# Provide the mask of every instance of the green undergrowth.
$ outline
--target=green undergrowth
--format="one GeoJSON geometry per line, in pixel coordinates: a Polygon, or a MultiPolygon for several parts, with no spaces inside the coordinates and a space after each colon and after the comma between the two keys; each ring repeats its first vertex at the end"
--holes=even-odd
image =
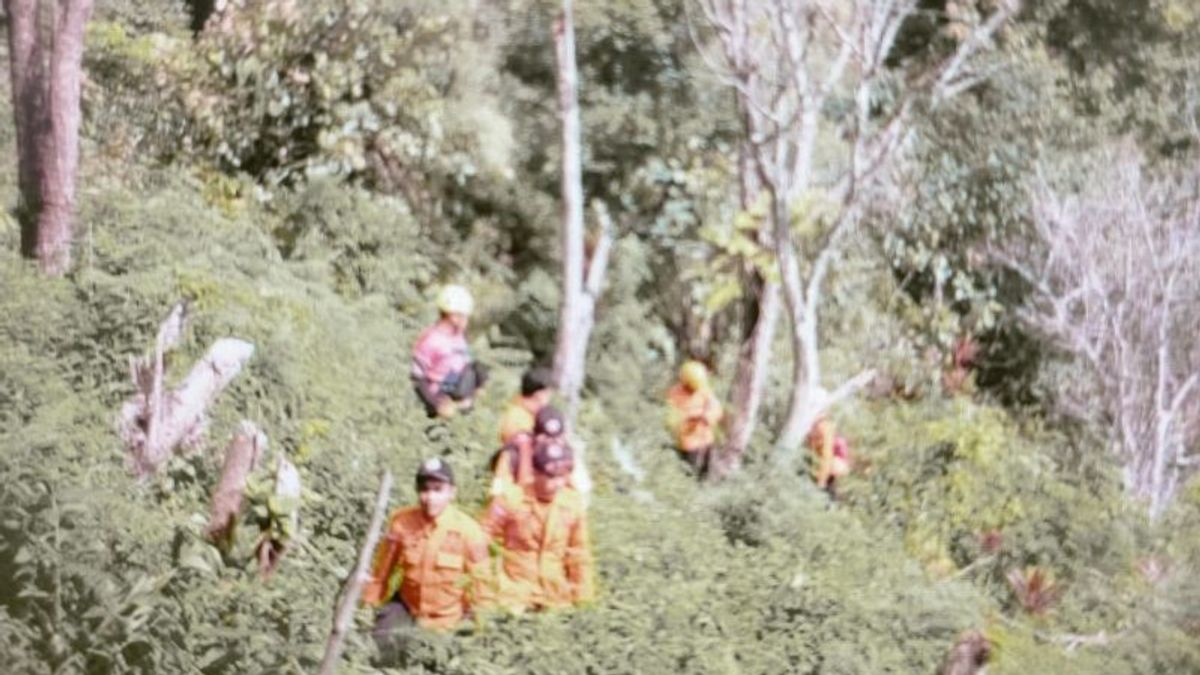
{"type": "MultiPolygon", "coordinates": [[[[485,462],[494,448],[497,413],[551,330],[556,294],[552,273],[516,280],[485,274],[488,264],[427,248],[403,205],[333,184],[317,184],[262,204],[231,189],[232,203],[219,202],[201,173],[146,175],[136,191],[97,177],[83,200],[77,270],[66,280],[46,280],[6,249],[0,261],[0,575],[0,647],[7,673],[312,672],[322,653],[336,594],[353,564],[380,476],[388,468],[398,477],[393,506],[413,499],[410,477],[421,457],[448,456],[460,475],[460,499],[470,510],[482,507],[485,462]],[[190,327],[168,367],[175,382],[217,337],[237,336],[257,346],[248,367],[216,403],[205,441],[141,484],[125,471],[113,417],[129,393],[128,358],[149,349],[159,322],[179,299],[188,301],[190,327]],[[237,545],[223,553],[201,537],[224,446],[241,418],[254,421],[271,437],[261,479],[283,455],[298,465],[305,485],[298,532],[274,577],[260,580],[249,551],[258,532],[250,516],[241,524],[237,545]],[[425,419],[407,380],[407,349],[432,316],[429,301],[438,283],[453,276],[477,288],[481,306],[471,335],[478,356],[493,366],[493,381],[471,415],[441,423],[425,419]]],[[[398,660],[381,659],[366,636],[370,613],[360,612],[342,672],[471,673],[931,673],[961,630],[983,628],[997,643],[996,673],[1186,672],[1196,666],[1194,578],[1196,507],[1182,505],[1171,536],[1159,536],[1124,508],[1107,466],[1087,472],[1052,452],[1059,441],[985,406],[936,401],[865,404],[843,425],[870,467],[846,483],[844,502],[832,504],[800,473],[776,471],[760,441],[741,476],[719,486],[697,485],[669,451],[659,401],[669,373],[665,335],[635,295],[647,278],[634,241],[619,243],[607,303],[596,330],[591,381],[579,428],[595,483],[591,512],[601,594],[594,607],[528,617],[485,617],[480,627],[454,636],[423,636],[398,660]],[[1015,604],[1002,576],[1013,566],[1050,568],[1068,589],[1051,615],[1031,617],[1015,604]],[[1055,636],[1103,630],[1113,637],[1109,646],[1083,646],[1069,655],[1055,636]],[[1152,583],[1137,575],[1137,562],[1157,554],[1173,572],[1152,583]],[[979,534],[1000,531],[1004,545],[990,561],[978,549],[979,534]]]]}

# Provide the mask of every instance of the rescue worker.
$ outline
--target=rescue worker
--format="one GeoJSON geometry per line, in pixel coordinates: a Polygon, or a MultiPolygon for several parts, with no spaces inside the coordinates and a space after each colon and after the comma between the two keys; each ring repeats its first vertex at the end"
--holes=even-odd
{"type": "Polygon", "coordinates": [[[449,285],[442,288],[437,297],[439,320],[423,332],[413,348],[411,376],[418,395],[424,404],[429,417],[451,417],[461,410],[466,411],[472,407],[477,390],[485,384],[487,377],[486,369],[471,358],[466,339],[466,329],[475,303],[468,289],[458,285],[449,285]]]}
{"type": "Polygon", "coordinates": [[[836,485],[839,478],[848,474],[851,469],[850,453],[847,439],[836,433],[835,424],[823,413],[812,426],[807,438],[807,444],[813,454],[812,472],[815,484],[827,492],[832,500],[837,498],[836,485]]]}
{"type": "Polygon", "coordinates": [[[712,390],[706,366],[699,361],[689,360],[682,365],[679,372],[679,381],[671,387],[667,394],[668,416],[668,426],[675,438],[676,447],[681,457],[701,476],[707,475],[711,452],[716,440],[716,428],[723,417],[722,405],[712,390]]]}
{"type": "MultiPolygon", "coordinates": [[[[521,392],[512,399],[500,417],[500,438],[502,446],[492,460],[493,479],[489,493],[494,497],[515,489],[527,489],[533,482],[532,455],[540,417],[547,410],[554,410],[548,406],[552,393],[553,372],[545,368],[535,368],[527,371],[522,377],[521,392]]],[[[561,415],[559,415],[559,432],[561,432],[561,415]]]]}
{"type": "Polygon", "coordinates": [[[545,439],[556,439],[572,448],[573,468],[568,483],[586,498],[591,488],[591,480],[581,456],[566,436],[565,418],[557,408],[547,405],[538,410],[531,433],[517,432],[510,439],[494,456],[492,462],[493,479],[490,491],[491,496],[499,496],[518,488],[522,490],[529,489],[534,479],[532,456],[535,445],[545,439]]]}
{"type": "Polygon", "coordinates": [[[592,481],[584,459],[583,445],[579,439],[568,433],[565,417],[560,411],[552,406],[546,406],[538,414],[535,421],[535,444],[542,438],[554,438],[559,439],[568,446],[571,451],[573,459],[573,466],[569,478],[568,485],[581,494],[586,507],[592,490],[592,481]]]}
{"type": "Polygon", "coordinates": [[[549,404],[553,391],[553,372],[547,368],[539,367],[530,369],[521,378],[521,392],[509,402],[500,419],[500,440],[502,444],[507,443],[518,433],[533,433],[538,412],[549,404]]]}
{"type": "Polygon", "coordinates": [[[502,547],[502,568],[497,599],[501,606],[513,611],[561,608],[592,601],[594,597],[593,565],[585,506],[581,495],[567,484],[574,461],[570,447],[555,438],[545,438],[538,442],[533,455],[534,480],[530,488],[517,494],[493,497],[483,519],[484,530],[502,547]]]}
{"type": "Polygon", "coordinates": [[[489,494],[495,497],[526,489],[533,484],[532,458],[534,445],[534,435],[530,432],[521,431],[514,434],[493,456],[491,466],[493,476],[489,494]]]}
{"type": "Polygon", "coordinates": [[[448,630],[454,628],[475,608],[491,598],[491,582],[489,578],[489,539],[479,524],[453,504],[456,493],[454,475],[448,463],[437,457],[424,461],[415,475],[419,504],[397,510],[392,516],[384,538],[377,550],[371,576],[364,589],[364,603],[380,606],[373,635],[382,644],[395,629],[414,624],[432,630],[448,630]],[[399,572],[399,587],[393,592],[392,578],[399,572]]]}

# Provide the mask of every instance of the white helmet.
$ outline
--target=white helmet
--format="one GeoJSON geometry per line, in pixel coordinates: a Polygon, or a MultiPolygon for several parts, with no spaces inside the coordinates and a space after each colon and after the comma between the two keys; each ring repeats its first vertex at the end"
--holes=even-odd
{"type": "Polygon", "coordinates": [[[473,312],[474,301],[469,291],[461,285],[452,284],[443,287],[437,297],[437,307],[441,313],[452,313],[469,315],[473,312]]]}

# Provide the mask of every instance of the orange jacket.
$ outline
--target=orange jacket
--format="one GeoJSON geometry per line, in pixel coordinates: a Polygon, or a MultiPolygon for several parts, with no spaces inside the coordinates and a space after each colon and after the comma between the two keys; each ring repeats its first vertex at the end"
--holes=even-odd
{"type": "Polygon", "coordinates": [[[488,559],[488,539],[479,523],[451,504],[436,520],[429,519],[418,506],[400,509],[393,514],[385,538],[377,550],[371,578],[363,592],[364,603],[379,604],[391,597],[392,577],[397,570],[401,576],[398,594],[420,626],[436,629],[451,629],[460,622],[469,608],[487,601],[490,595],[488,559]]]}
{"type": "Polygon", "coordinates": [[[691,390],[681,383],[677,383],[670,388],[667,395],[668,415],[668,425],[676,440],[676,446],[686,453],[712,446],[715,442],[715,428],[723,416],[723,410],[720,402],[709,388],[691,390]]]}
{"type": "Polygon", "coordinates": [[[533,452],[534,439],[531,435],[517,436],[498,451],[493,460],[493,477],[489,494],[494,497],[504,495],[520,494],[510,491],[527,489],[533,482],[532,456],[533,452]]]}
{"type": "Polygon", "coordinates": [[[502,605],[515,610],[540,607],[557,608],[593,600],[595,595],[592,560],[585,505],[582,495],[568,486],[559,491],[550,503],[542,503],[529,491],[523,491],[517,500],[505,496],[492,499],[483,521],[484,528],[502,547],[503,574],[499,581],[499,600],[502,605]]]}
{"type": "Polygon", "coordinates": [[[541,407],[536,399],[532,397],[525,397],[518,394],[511,399],[500,417],[500,442],[505,445],[516,435],[521,432],[532,434],[535,428],[536,416],[541,407]]]}

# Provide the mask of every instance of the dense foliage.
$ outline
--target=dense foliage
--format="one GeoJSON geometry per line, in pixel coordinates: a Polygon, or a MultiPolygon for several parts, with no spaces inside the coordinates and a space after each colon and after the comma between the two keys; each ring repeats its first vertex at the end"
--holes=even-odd
{"type": "MultiPolygon", "coordinates": [[[[66,279],[46,279],[16,255],[16,220],[0,213],[0,529],[0,659],[10,673],[314,672],[323,651],[336,597],[363,537],[382,470],[398,474],[393,506],[413,499],[409,477],[422,456],[447,455],[460,476],[460,501],[478,510],[499,410],[524,368],[552,350],[557,308],[557,141],[550,3],[527,0],[502,10],[487,3],[229,2],[235,13],[194,34],[181,8],[117,1],[100,8],[89,32],[77,266],[66,279]],[[114,415],[131,391],[127,358],[149,350],[160,321],[178,299],[187,299],[192,322],[168,372],[176,382],[215,338],[237,335],[257,346],[248,367],[216,403],[205,441],[140,484],[125,471],[114,415]],[[474,413],[445,422],[426,420],[409,385],[407,349],[433,315],[430,298],[450,278],[471,285],[478,301],[471,346],[495,375],[474,413]],[[271,438],[258,492],[227,551],[202,537],[224,445],[242,418],[256,422],[271,438]],[[305,487],[297,530],[275,575],[261,579],[253,558],[271,469],[280,455],[298,464],[305,487]]],[[[587,193],[611,209],[621,228],[589,357],[589,384],[577,425],[596,486],[590,510],[602,593],[591,608],[521,617],[488,615],[453,636],[421,635],[400,655],[380,656],[366,634],[371,612],[359,611],[342,672],[467,673],[932,673],[961,632],[979,628],[995,645],[992,673],[1186,673],[1200,669],[1200,486],[1193,480],[1165,516],[1152,524],[1122,490],[1118,468],[1090,431],[1051,415],[1055,377],[1070,377],[1069,363],[1010,322],[1024,291],[982,257],[984,243],[1021,233],[1026,211],[1020,178],[1040,164],[1133,129],[1162,162],[1190,152],[1175,121],[1136,104],[1189,81],[1178,50],[1198,28],[1183,3],[1138,2],[1136,60],[1099,59],[1119,21],[1105,0],[1052,2],[1027,13],[1007,44],[1004,67],[982,91],[920,121],[899,223],[849,247],[831,276],[822,326],[827,368],[840,375],[874,365],[886,376],[834,415],[859,461],[835,503],[813,487],[805,466],[779,468],[768,438],[786,401],[787,347],[780,343],[759,434],[741,474],[719,485],[697,484],[671,453],[659,405],[680,355],[704,350],[726,382],[745,312],[736,300],[738,265],[763,256],[744,236],[762,214],[738,212],[733,100],[694,54],[691,7],[673,0],[630,0],[578,8],[587,193]],[[964,387],[945,387],[943,376],[954,340],[968,334],[983,342],[985,364],[964,387]],[[688,332],[708,321],[705,345],[688,332]]],[[[15,166],[0,164],[0,201],[16,204],[15,166]]],[[[8,108],[0,109],[0,147],[11,157],[14,132],[8,108]]]]}

